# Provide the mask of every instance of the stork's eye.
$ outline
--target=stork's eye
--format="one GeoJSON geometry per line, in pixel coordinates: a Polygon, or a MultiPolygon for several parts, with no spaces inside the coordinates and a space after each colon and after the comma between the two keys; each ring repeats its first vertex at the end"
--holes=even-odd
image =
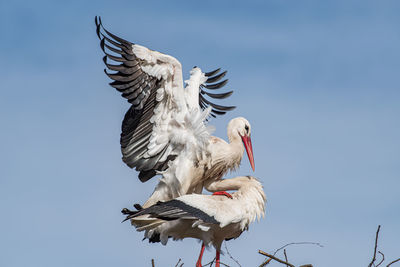
{"type": "Polygon", "coordinates": [[[249,128],[248,125],[245,125],[245,129],[247,133],[249,132],[249,128]]]}

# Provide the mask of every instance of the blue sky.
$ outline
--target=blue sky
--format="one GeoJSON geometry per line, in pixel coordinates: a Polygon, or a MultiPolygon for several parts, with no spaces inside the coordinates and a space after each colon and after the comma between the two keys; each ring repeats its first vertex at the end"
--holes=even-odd
{"type": "MultiPolygon", "coordinates": [[[[102,15],[104,25],[113,32],[131,41],[174,56],[183,63],[184,78],[195,64],[207,71],[219,67],[227,69],[230,81],[227,88],[236,91],[225,103],[239,106],[234,112],[210,122],[217,127],[216,135],[226,139],[226,125],[232,117],[243,116],[251,122],[256,169],[254,174],[246,158],[239,171],[228,176],[252,174],[262,180],[268,198],[266,219],[254,224],[237,240],[228,242],[229,251],[244,266],[258,266],[263,260],[256,250],[272,251],[289,242],[309,241],[322,243],[324,248],[308,245],[289,247],[288,254],[290,261],[297,265],[311,263],[315,266],[364,266],[371,260],[375,230],[378,224],[382,224],[380,248],[388,260],[400,257],[398,246],[400,235],[400,140],[400,77],[400,18],[398,14],[400,4],[396,1],[276,1],[207,1],[186,3],[177,1],[95,1],[91,2],[75,1],[4,1],[0,3],[0,57],[1,67],[0,114],[1,130],[0,207],[1,211],[0,266],[19,266],[150,266],[150,259],[155,258],[157,266],[174,266],[180,257],[190,267],[196,260],[200,247],[196,241],[170,242],[167,247],[141,242],[142,234],[136,232],[128,223],[122,224],[121,208],[143,201],[151,194],[156,181],[141,184],[136,173],[122,163],[119,147],[120,124],[128,105],[108,84],[108,79],[103,72],[102,54],[95,32],[94,15],[102,15]]],[[[214,250],[206,253],[205,260],[214,258],[214,250]]],[[[226,255],[222,257],[223,262],[236,266],[226,255]]]]}

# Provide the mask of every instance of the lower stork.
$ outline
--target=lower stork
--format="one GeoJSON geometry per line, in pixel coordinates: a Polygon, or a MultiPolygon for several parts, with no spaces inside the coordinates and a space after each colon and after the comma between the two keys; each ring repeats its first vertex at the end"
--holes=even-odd
{"type": "Polygon", "coordinates": [[[145,237],[149,238],[149,242],[160,242],[164,245],[167,243],[168,239],[179,240],[186,238],[195,238],[203,241],[201,251],[195,267],[200,267],[205,246],[213,245],[216,250],[216,267],[220,267],[220,250],[223,241],[239,237],[243,231],[248,229],[250,223],[264,216],[266,199],[261,183],[255,178],[250,176],[219,180],[213,184],[214,188],[219,191],[212,195],[192,194],[186,195],[164,202],[159,202],[147,208],[143,208],[138,204],[134,205],[137,211],[132,211],[126,208],[122,210],[122,214],[128,215],[124,221],[129,220],[136,227],[137,231],[145,231],[145,237]],[[141,216],[150,217],[152,221],[142,225],[136,218],[140,218],[141,216]],[[225,190],[238,190],[231,194],[225,192],[225,190]]]}

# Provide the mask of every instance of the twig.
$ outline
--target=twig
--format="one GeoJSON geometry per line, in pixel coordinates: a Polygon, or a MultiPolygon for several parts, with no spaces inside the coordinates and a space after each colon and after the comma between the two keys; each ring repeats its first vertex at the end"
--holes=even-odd
{"type": "MultiPolygon", "coordinates": [[[[286,262],[288,262],[287,254],[286,253],[286,249],[284,249],[284,254],[286,262]]],[[[287,266],[288,266],[288,265],[287,264],[287,266]]]]}
{"type": "Polygon", "coordinates": [[[216,258],[215,257],[212,261],[206,264],[202,265],[202,267],[205,267],[209,265],[209,267],[210,265],[211,267],[214,262],[216,258]]]}
{"type": "Polygon", "coordinates": [[[375,244],[373,257],[369,265],[367,266],[370,267],[374,264],[374,263],[376,259],[377,246],[379,233],[380,229],[381,226],[379,225],[376,233],[375,244]]]}
{"type": "MultiPolygon", "coordinates": [[[[211,267],[214,262],[216,259],[215,257],[212,261],[204,265],[201,266],[203,267],[210,266],[211,267]]],[[[225,266],[230,267],[230,266],[220,261],[220,264],[225,266]]]]}
{"type": "Polygon", "coordinates": [[[241,267],[241,265],[237,260],[233,258],[229,251],[227,247],[226,242],[224,242],[224,245],[227,253],[232,260],[236,262],[237,265],[241,267]]]}
{"type": "Polygon", "coordinates": [[[384,254],[380,251],[377,252],[382,255],[382,260],[375,266],[377,267],[383,263],[385,259],[384,254]]]}
{"type": "MultiPolygon", "coordinates": [[[[215,257],[212,261],[204,265],[201,266],[203,267],[210,266],[211,267],[214,262],[216,259],[215,257]]],[[[225,266],[230,267],[230,266],[220,261],[220,264],[225,266]]]]}
{"type": "Polygon", "coordinates": [[[181,259],[179,259],[176,265],[175,266],[175,267],[179,267],[183,266],[184,263],[182,262],[183,263],[179,266],[178,266],[181,261],[181,259]]]}
{"type": "Polygon", "coordinates": [[[295,267],[295,266],[278,258],[273,255],[267,253],[261,250],[257,251],[260,253],[258,254],[261,254],[270,258],[274,259],[274,260],[291,267],[295,267]]]}
{"type": "Polygon", "coordinates": [[[263,267],[269,264],[272,260],[272,258],[270,258],[268,259],[259,266],[259,267],[263,267]]]}
{"type": "Polygon", "coordinates": [[[151,260],[152,267],[155,267],[154,259],[151,260]]]}
{"type": "Polygon", "coordinates": [[[398,262],[399,260],[400,262],[400,258],[397,259],[389,263],[386,267],[388,267],[394,263],[398,262]]]}
{"type": "Polygon", "coordinates": [[[324,246],[319,243],[315,242],[291,242],[293,243],[289,243],[277,249],[273,254],[275,256],[277,253],[278,252],[283,249],[291,245],[298,245],[307,244],[316,245],[320,247],[322,247],[324,246]]]}

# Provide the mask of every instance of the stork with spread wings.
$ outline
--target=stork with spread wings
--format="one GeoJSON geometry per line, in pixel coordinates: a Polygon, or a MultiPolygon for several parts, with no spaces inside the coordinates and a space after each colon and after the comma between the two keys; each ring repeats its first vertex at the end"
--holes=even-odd
{"type": "Polygon", "coordinates": [[[219,81],[225,76],[226,71],[221,73],[219,69],[204,74],[199,67],[194,67],[190,73],[190,79],[183,83],[181,63],[175,58],[127,41],[111,33],[104,28],[100,18],[96,17],[97,34],[100,39],[100,45],[105,55],[103,60],[109,72],[105,69],[106,75],[114,81],[109,84],[122,93],[131,105],[122,122],[122,131],[120,139],[122,154],[122,160],[130,167],[139,171],[139,178],[143,183],[158,174],[162,176],[152,195],[143,206],[148,207],[160,201],[165,201],[190,193],[201,193],[203,187],[212,192],[216,191],[215,184],[227,171],[237,168],[240,164],[245,148],[254,171],[254,161],[250,136],[251,130],[249,122],[241,117],[231,120],[228,125],[228,133],[229,143],[219,138],[210,135],[210,129],[205,123],[210,116],[222,115],[236,107],[230,106],[222,106],[209,101],[206,96],[216,99],[222,99],[231,95],[232,91],[224,93],[211,93],[205,89],[213,90],[218,89],[225,85],[228,80],[219,81]]]}

